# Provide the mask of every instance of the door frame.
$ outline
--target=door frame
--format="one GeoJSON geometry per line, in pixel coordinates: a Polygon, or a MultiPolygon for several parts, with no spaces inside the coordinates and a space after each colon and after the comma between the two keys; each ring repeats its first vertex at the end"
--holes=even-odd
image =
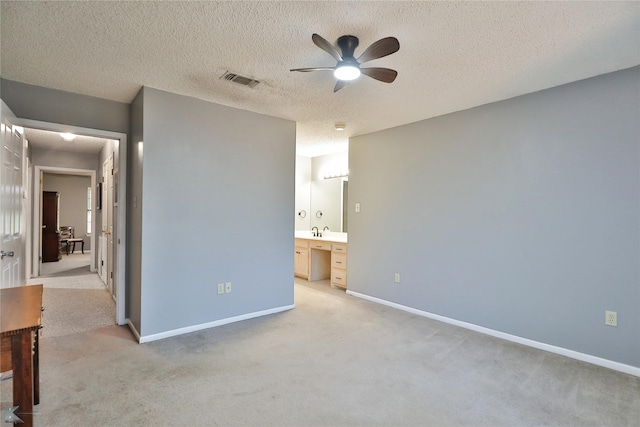
{"type": "MultiPolygon", "coordinates": [[[[34,195],[33,236],[34,237],[33,248],[33,264],[30,273],[36,273],[36,276],[40,276],[41,270],[42,231],[41,229],[43,212],[42,205],[42,179],[44,173],[61,174],[75,176],[89,176],[91,179],[91,188],[96,189],[96,170],[78,169],[35,165],[34,195]]],[[[90,259],[90,272],[96,272],[95,253],[95,239],[96,225],[95,220],[92,220],[91,230],[92,235],[90,249],[92,255],[90,259]]],[[[92,207],[94,213],[96,207],[92,207]]]]}
{"type": "MultiPolygon", "coordinates": [[[[127,222],[127,165],[128,143],[127,134],[118,132],[73,126],[56,123],[27,119],[18,118],[15,123],[24,127],[59,132],[65,132],[114,140],[118,142],[118,168],[119,172],[117,194],[118,192],[118,204],[116,208],[116,215],[117,221],[115,249],[116,253],[115,260],[115,275],[117,292],[116,297],[116,324],[121,325],[126,324],[125,310],[126,304],[126,289],[127,265],[127,236],[126,232],[127,222]]],[[[95,233],[92,239],[92,252],[95,240],[95,233]]],[[[39,210],[39,206],[34,206],[34,211],[39,210]]],[[[95,220],[91,228],[95,228],[95,220]]],[[[96,188],[94,182],[92,188],[96,188]]],[[[40,185],[38,176],[38,186],[40,185]]],[[[35,230],[32,235],[36,235],[35,230]]]]}

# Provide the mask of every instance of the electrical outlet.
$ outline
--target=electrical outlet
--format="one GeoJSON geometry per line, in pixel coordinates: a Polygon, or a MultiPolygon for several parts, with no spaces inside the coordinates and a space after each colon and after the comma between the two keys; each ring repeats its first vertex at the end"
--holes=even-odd
{"type": "Polygon", "coordinates": [[[217,294],[224,294],[225,292],[225,288],[224,283],[218,283],[217,286],[217,294]]]}
{"type": "Polygon", "coordinates": [[[400,283],[400,275],[399,273],[395,273],[395,278],[394,276],[395,283],[400,283]]]}
{"type": "Polygon", "coordinates": [[[605,311],[605,324],[609,326],[613,326],[617,327],[617,312],[611,311],[605,311]]]}
{"type": "Polygon", "coordinates": [[[225,292],[227,293],[231,293],[232,289],[232,285],[231,282],[226,282],[225,287],[225,292]]]}

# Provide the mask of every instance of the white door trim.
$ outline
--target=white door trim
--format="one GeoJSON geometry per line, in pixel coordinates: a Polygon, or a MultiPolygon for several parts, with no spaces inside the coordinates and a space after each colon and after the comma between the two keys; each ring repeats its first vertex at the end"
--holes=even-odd
{"type": "MultiPolygon", "coordinates": [[[[40,276],[40,268],[41,264],[40,260],[42,236],[41,223],[42,225],[42,195],[41,178],[43,173],[50,173],[80,176],[89,176],[91,179],[91,187],[93,190],[96,186],[96,171],[88,169],[79,169],[45,166],[35,165],[35,173],[36,179],[34,182],[34,213],[33,218],[34,222],[33,227],[34,232],[33,253],[34,260],[32,272],[36,272],[36,276],[40,276]]],[[[92,235],[90,249],[92,255],[90,258],[90,271],[96,272],[95,257],[95,228],[96,222],[92,220],[91,235],[92,235]]]]}
{"type": "MultiPolygon", "coordinates": [[[[117,212],[117,240],[116,245],[117,251],[116,264],[117,270],[116,324],[121,325],[126,324],[125,312],[126,300],[125,296],[126,288],[126,253],[127,243],[126,239],[127,177],[127,151],[128,145],[127,134],[123,133],[80,127],[27,119],[18,118],[15,123],[24,127],[60,132],[68,132],[119,141],[118,156],[118,168],[119,172],[117,192],[118,201],[117,212]]],[[[39,206],[34,206],[34,211],[39,210],[39,206]]],[[[93,246],[96,239],[92,238],[93,246]]]]}

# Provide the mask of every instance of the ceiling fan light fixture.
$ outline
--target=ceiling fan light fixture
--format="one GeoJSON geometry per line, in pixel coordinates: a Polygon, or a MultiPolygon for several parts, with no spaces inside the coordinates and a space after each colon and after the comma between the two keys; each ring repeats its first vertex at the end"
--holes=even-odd
{"type": "Polygon", "coordinates": [[[334,72],[334,75],[338,80],[349,81],[357,79],[361,74],[359,67],[349,64],[341,65],[337,66],[334,72]]]}
{"type": "Polygon", "coordinates": [[[333,57],[338,62],[335,67],[294,68],[289,71],[299,72],[324,71],[333,71],[334,77],[339,80],[335,85],[333,92],[336,92],[349,85],[350,81],[357,79],[362,74],[373,79],[386,83],[392,83],[398,75],[397,71],[387,68],[378,67],[360,68],[363,63],[388,56],[398,51],[400,47],[398,40],[394,37],[386,37],[371,44],[358,58],[353,57],[355,50],[359,43],[358,37],[351,35],[343,35],[336,40],[337,47],[315,32],[312,36],[312,40],[315,45],[333,57]]]}
{"type": "Polygon", "coordinates": [[[66,141],[73,141],[76,137],[76,135],[75,134],[67,133],[60,133],[61,138],[66,141]]]}

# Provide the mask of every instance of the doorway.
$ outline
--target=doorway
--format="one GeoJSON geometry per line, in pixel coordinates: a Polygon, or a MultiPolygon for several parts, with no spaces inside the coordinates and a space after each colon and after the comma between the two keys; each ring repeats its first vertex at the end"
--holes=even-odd
{"type": "MultiPolygon", "coordinates": [[[[45,176],[76,177],[84,177],[89,178],[89,188],[95,188],[96,174],[95,170],[76,169],[48,166],[35,166],[36,179],[34,181],[34,207],[33,240],[32,244],[33,250],[31,271],[27,273],[28,277],[37,277],[43,275],[43,262],[57,261],[63,259],[61,255],[66,254],[68,248],[71,254],[70,243],[63,241],[60,247],[57,233],[61,226],[70,226],[79,229],[77,221],[67,223],[60,223],[60,200],[61,196],[58,185],[50,188],[45,185],[45,176]],[[55,200],[55,205],[47,209],[45,199],[48,195],[51,200],[55,200]],[[49,216],[49,222],[54,221],[47,225],[47,216],[49,216]],[[47,255],[54,252],[56,255],[47,255]],[[51,214],[46,215],[47,211],[51,214]]],[[[94,221],[86,232],[74,233],[74,237],[87,236],[82,242],[75,242],[73,254],[76,245],[81,252],[95,253],[95,239],[91,238],[96,234],[94,221]]],[[[96,272],[95,256],[89,257],[89,271],[96,272]]]]}
{"type": "MultiPolygon", "coordinates": [[[[101,209],[108,210],[105,201],[110,204],[108,209],[111,213],[111,265],[109,290],[116,304],[115,322],[120,325],[126,324],[125,311],[126,243],[126,203],[118,203],[118,197],[113,194],[119,192],[120,200],[126,200],[126,165],[127,143],[126,134],[23,119],[18,121],[26,129],[59,133],[65,132],[80,136],[110,140],[117,154],[109,153],[112,158],[112,174],[117,175],[118,179],[111,179],[110,191],[112,196],[103,201],[101,192],[98,192],[98,185],[103,178],[96,175],[103,173],[102,162],[98,159],[90,163],[94,169],[84,169],[63,167],[67,164],[82,163],[83,153],[75,155],[48,147],[44,152],[46,156],[34,157],[33,161],[35,172],[33,186],[35,195],[42,195],[42,180],[38,178],[45,172],[64,174],[91,176],[91,185],[92,209],[86,213],[91,216],[91,237],[88,250],[91,254],[91,271],[97,272],[96,263],[98,250],[98,236],[102,234],[103,227],[99,220],[102,215],[101,209]],[[102,202],[99,211],[97,207],[98,201],[102,202]],[[67,153],[70,160],[65,159],[67,153]]],[[[40,230],[41,200],[36,196],[31,214],[32,239],[27,243],[32,259],[31,265],[28,269],[28,277],[38,276],[41,272],[40,261],[41,234],[40,230]]],[[[76,245],[76,251],[80,248],[76,245]]]]}

